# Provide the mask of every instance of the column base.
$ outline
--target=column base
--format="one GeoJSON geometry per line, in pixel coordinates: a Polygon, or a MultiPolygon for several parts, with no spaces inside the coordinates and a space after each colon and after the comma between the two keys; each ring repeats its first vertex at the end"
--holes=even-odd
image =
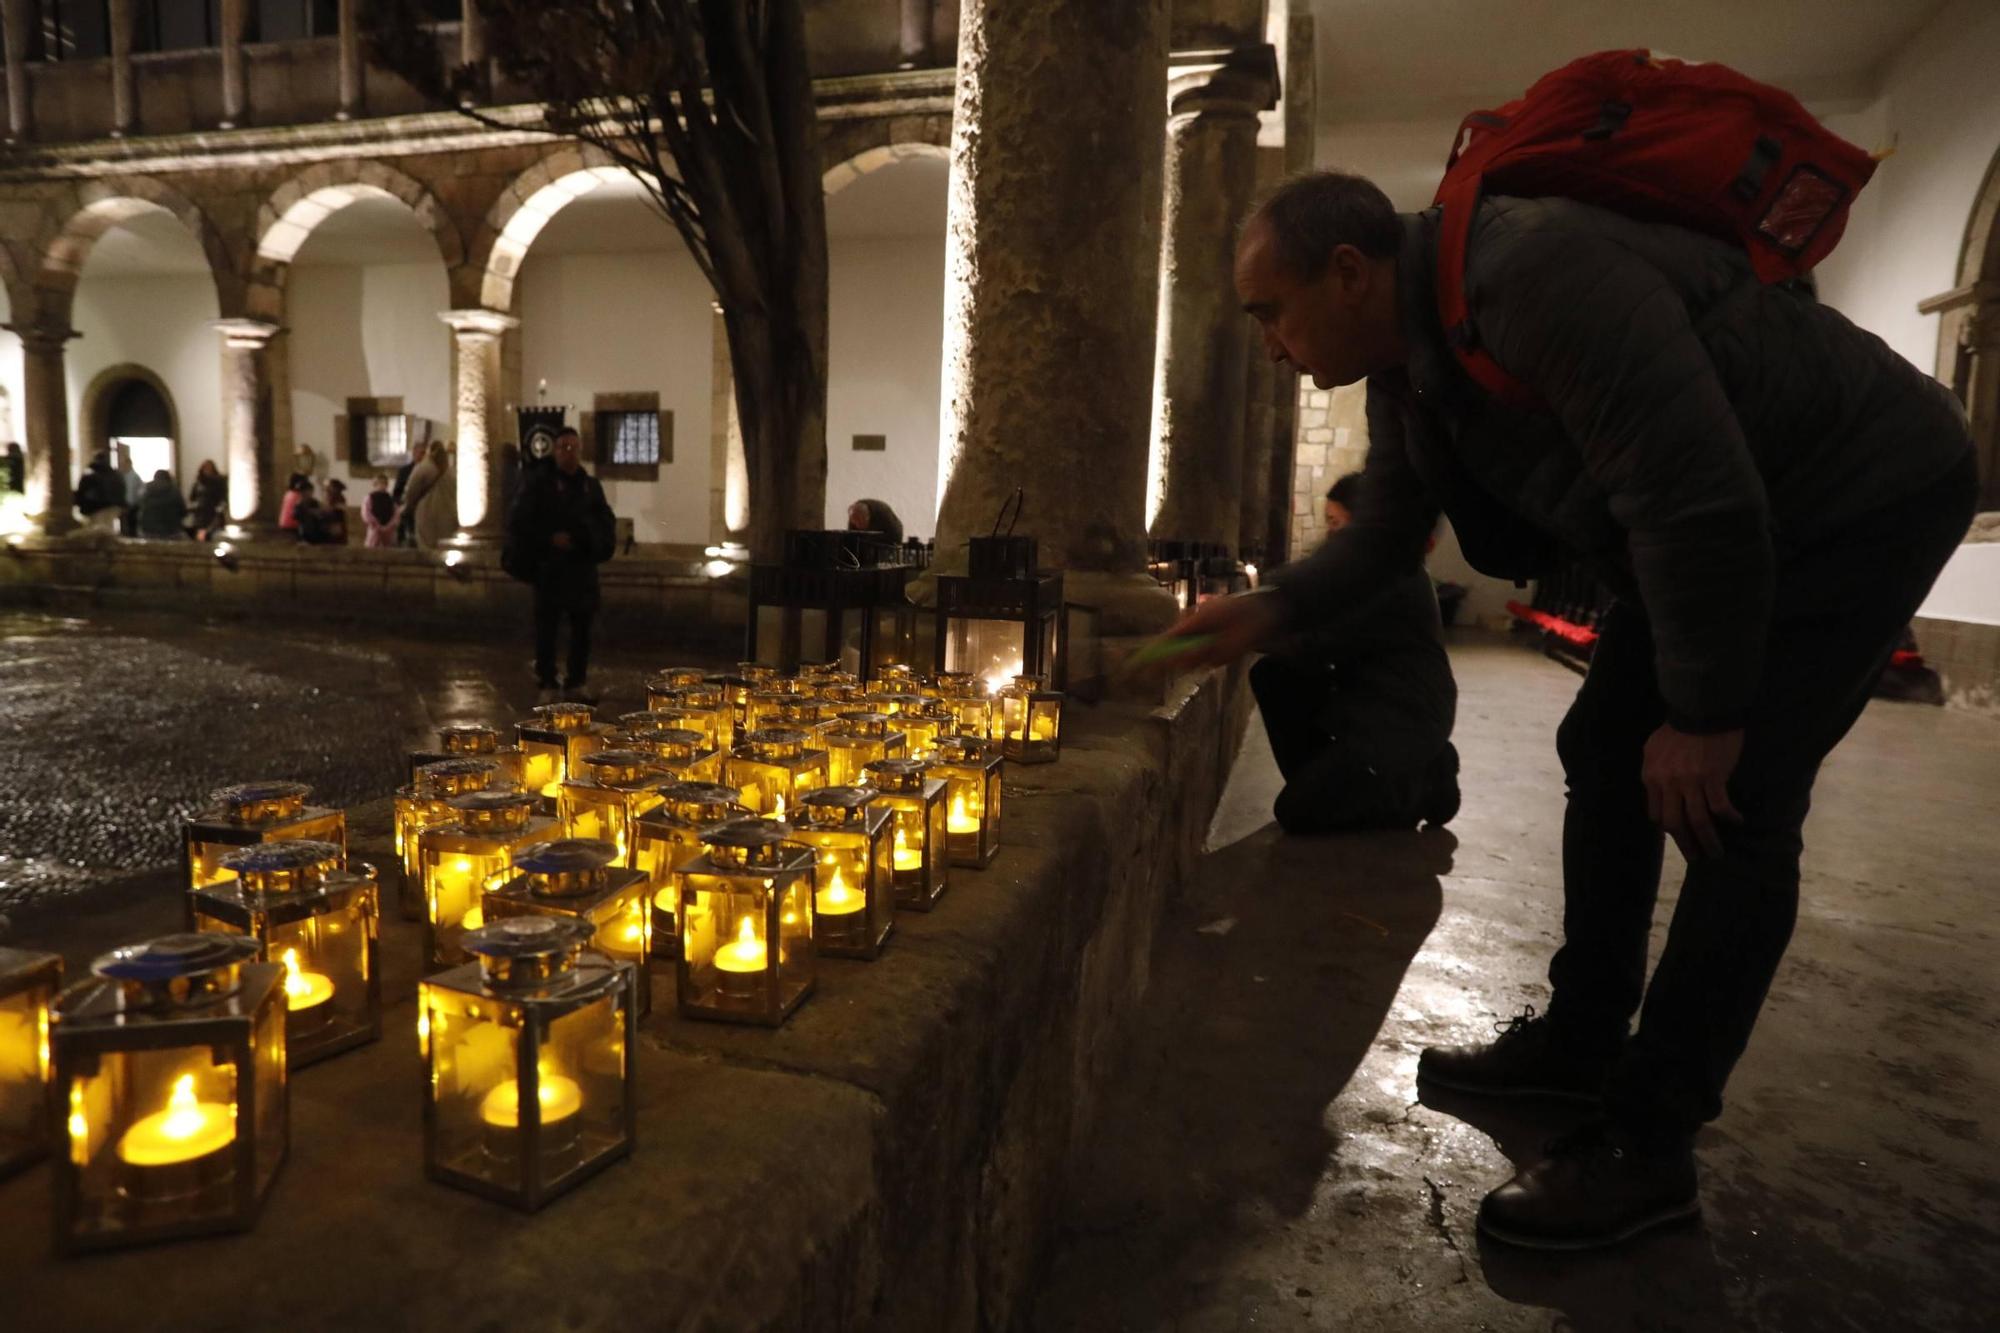
{"type": "Polygon", "coordinates": [[[501,529],[481,527],[473,529],[462,529],[441,541],[440,546],[445,549],[455,549],[467,551],[496,551],[504,544],[505,534],[501,529]]]}
{"type": "Polygon", "coordinates": [[[216,533],[216,540],[242,544],[275,544],[285,542],[296,542],[296,535],[280,528],[272,520],[254,519],[241,522],[229,522],[216,533]]]}

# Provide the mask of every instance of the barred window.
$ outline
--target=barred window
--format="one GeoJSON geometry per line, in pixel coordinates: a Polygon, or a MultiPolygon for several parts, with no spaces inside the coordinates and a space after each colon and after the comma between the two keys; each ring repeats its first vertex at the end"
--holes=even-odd
{"type": "Polygon", "coordinates": [[[649,411],[615,411],[598,413],[598,434],[603,447],[603,460],[615,465],[658,465],[661,460],[661,442],[658,412],[649,411]]]}
{"type": "Polygon", "coordinates": [[[410,418],[405,414],[373,414],[362,417],[362,427],[367,464],[373,468],[398,467],[410,461],[410,418]]]}

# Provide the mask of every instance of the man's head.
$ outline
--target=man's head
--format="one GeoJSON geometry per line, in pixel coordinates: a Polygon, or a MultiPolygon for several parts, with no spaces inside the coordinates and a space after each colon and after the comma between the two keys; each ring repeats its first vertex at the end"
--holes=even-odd
{"type": "Polygon", "coordinates": [[[577,429],[566,427],[557,433],[553,443],[552,456],[557,468],[565,474],[574,474],[580,468],[581,441],[577,429]]]}
{"type": "Polygon", "coordinates": [[[1329,535],[1345,527],[1352,519],[1354,500],[1360,484],[1360,473],[1350,473],[1339,478],[1326,492],[1324,508],[1325,528],[1329,535]]]}
{"type": "Polygon", "coordinates": [[[1289,180],[1260,205],[1245,224],[1236,250],[1235,283],[1245,310],[1258,320],[1268,355],[1309,375],[1320,389],[1349,384],[1404,362],[1407,352],[1396,310],[1396,258],[1403,234],[1393,207],[1378,187],[1359,176],[1314,171],[1289,180]]]}

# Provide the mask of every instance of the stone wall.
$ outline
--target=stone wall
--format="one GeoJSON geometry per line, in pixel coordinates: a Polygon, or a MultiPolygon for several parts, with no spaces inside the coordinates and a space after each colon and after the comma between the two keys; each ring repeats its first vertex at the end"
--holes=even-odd
{"type": "Polygon", "coordinates": [[[1361,469],[1366,455],[1365,388],[1359,384],[1328,390],[1316,389],[1308,377],[1299,378],[1299,400],[1291,503],[1290,550],[1295,560],[1316,548],[1325,535],[1323,502],[1327,489],[1341,476],[1361,469]]]}

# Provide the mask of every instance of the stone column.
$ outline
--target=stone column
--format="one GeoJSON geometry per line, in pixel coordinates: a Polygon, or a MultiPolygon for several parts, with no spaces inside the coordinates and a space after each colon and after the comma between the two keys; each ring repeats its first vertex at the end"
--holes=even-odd
{"type": "Polygon", "coordinates": [[[1171,616],[1171,598],[1144,574],[1146,465],[1158,281],[1160,183],[1166,100],[1166,0],[1079,4],[1071,0],[976,0],[963,6],[949,186],[938,545],[941,566],[963,568],[966,539],[987,532],[1017,485],[1027,490],[1019,533],[1037,536],[1044,565],[1066,569],[1069,599],[1098,606],[1108,634],[1146,632],[1171,616]]]}
{"type": "Polygon", "coordinates": [[[111,71],[112,137],[125,137],[134,127],[136,109],[136,89],[132,54],[134,31],[132,0],[109,0],[108,13],[111,71]]]}
{"type": "Polygon", "coordinates": [[[337,14],[338,32],[338,108],[335,119],[348,120],[361,113],[363,101],[363,60],[361,48],[360,27],[357,11],[358,0],[338,0],[337,14]]]}
{"type": "Polygon", "coordinates": [[[32,98],[26,59],[33,16],[33,0],[0,0],[0,25],[4,26],[5,50],[5,69],[8,87],[9,141],[26,141],[32,134],[32,98]]]}
{"type": "Polygon", "coordinates": [[[915,68],[927,61],[930,52],[933,15],[936,0],[901,0],[898,51],[900,69],[915,68]]]}
{"type": "Polygon", "coordinates": [[[79,334],[65,327],[7,326],[20,337],[22,346],[25,443],[25,490],[28,509],[37,530],[44,536],[55,537],[76,529],[66,394],[65,343],[79,334]]]}
{"type": "Polygon", "coordinates": [[[249,0],[221,0],[220,9],[221,32],[222,102],[223,116],[218,128],[231,129],[243,124],[247,105],[247,85],[244,46],[249,0]]]}
{"type": "Polygon", "coordinates": [[[486,99],[489,88],[489,76],[485,67],[488,58],[485,23],[477,7],[477,0],[462,0],[460,37],[461,41],[460,60],[462,64],[473,68],[476,75],[474,87],[461,97],[465,104],[473,105],[486,99]]]}
{"type": "Polygon", "coordinates": [[[222,339],[223,424],[228,493],[226,534],[233,540],[270,540],[278,534],[276,523],[282,497],[276,471],[271,382],[267,362],[271,340],[279,331],[278,324],[256,319],[236,318],[217,320],[214,325],[222,339]]]}
{"type": "Polygon", "coordinates": [[[455,545],[497,545],[502,538],[501,477],[493,417],[500,403],[501,339],[518,321],[514,317],[481,308],[443,311],[439,317],[453,329],[457,365],[455,397],[457,504],[460,528],[452,540],[455,545]]]}
{"type": "Polygon", "coordinates": [[[1257,166],[1258,113],[1274,104],[1277,81],[1275,53],[1268,45],[1176,57],[1170,79],[1155,395],[1158,508],[1151,525],[1154,536],[1236,546],[1241,524],[1245,382],[1244,317],[1234,291],[1233,278],[1236,229],[1251,205],[1257,166]]]}

